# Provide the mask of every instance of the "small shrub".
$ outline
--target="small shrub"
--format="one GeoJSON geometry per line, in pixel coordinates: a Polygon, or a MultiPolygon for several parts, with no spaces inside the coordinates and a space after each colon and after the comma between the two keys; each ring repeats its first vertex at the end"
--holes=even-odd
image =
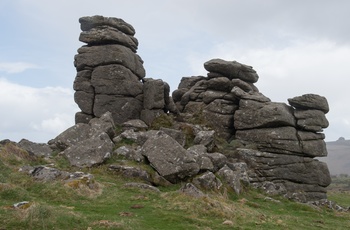
{"type": "Polygon", "coordinates": [[[174,117],[173,119],[172,115],[165,114],[161,114],[161,115],[155,118],[152,123],[150,127],[151,129],[158,130],[162,127],[167,128],[173,128],[174,124],[174,117]]]}

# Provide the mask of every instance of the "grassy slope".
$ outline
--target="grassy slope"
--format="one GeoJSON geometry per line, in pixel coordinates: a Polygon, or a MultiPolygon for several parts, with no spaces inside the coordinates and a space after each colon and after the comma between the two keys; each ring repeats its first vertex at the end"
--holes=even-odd
{"type": "MultiPolygon", "coordinates": [[[[36,159],[30,159],[23,153],[18,151],[13,155],[8,154],[7,149],[1,149],[0,157],[0,229],[115,229],[271,229],[350,229],[350,213],[344,213],[332,211],[325,208],[318,209],[286,200],[280,197],[273,197],[277,202],[265,200],[266,196],[254,190],[247,190],[243,195],[237,196],[230,193],[212,194],[204,198],[193,198],[177,192],[180,185],[164,188],[160,188],[162,192],[158,193],[131,188],[126,188],[122,185],[127,181],[116,174],[108,171],[106,165],[88,170],[95,176],[97,186],[93,190],[84,186],[72,187],[67,186],[60,182],[45,183],[34,180],[30,177],[18,171],[19,166],[26,164],[36,165],[43,162],[36,159]],[[11,208],[13,204],[25,200],[30,202],[30,206],[22,209],[11,208]]],[[[344,206],[350,206],[350,193],[331,192],[330,199],[334,198],[344,206]]],[[[68,168],[63,159],[57,156],[55,160],[60,168],[71,171],[78,169],[68,168]]]]}

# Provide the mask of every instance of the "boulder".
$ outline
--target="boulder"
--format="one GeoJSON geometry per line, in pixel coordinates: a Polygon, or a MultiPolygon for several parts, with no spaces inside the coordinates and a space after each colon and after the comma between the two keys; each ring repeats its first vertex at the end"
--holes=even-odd
{"type": "Polygon", "coordinates": [[[168,135],[160,131],[156,136],[150,138],[146,141],[142,147],[141,153],[146,157],[152,167],[162,176],[170,182],[174,183],[182,179],[196,175],[199,171],[199,166],[196,162],[193,156],[189,153],[175,140],[168,135]]]}
{"type": "Polygon", "coordinates": [[[109,65],[99,66],[94,69],[92,73],[91,80],[91,85],[93,86],[95,94],[117,95],[124,96],[135,97],[143,93],[143,85],[140,81],[138,77],[134,74],[127,68],[121,65],[115,64],[109,65]]]}
{"type": "Polygon", "coordinates": [[[248,93],[253,92],[259,92],[258,88],[252,83],[249,83],[244,81],[240,79],[232,79],[231,81],[233,86],[235,86],[239,88],[248,93]]]}
{"type": "Polygon", "coordinates": [[[49,145],[42,143],[35,143],[30,141],[26,139],[21,139],[17,144],[17,146],[23,149],[29,153],[30,154],[35,155],[33,156],[46,157],[51,156],[52,152],[52,150],[49,146],[49,145]]]}
{"type": "Polygon", "coordinates": [[[88,31],[92,29],[93,28],[103,26],[109,26],[123,32],[124,33],[131,36],[135,34],[135,30],[132,25],[131,25],[127,23],[123,20],[119,18],[109,17],[105,17],[98,15],[94,15],[96,16],[87,16],[79,18],[79,21],[81,25],[81,30],[84,31],[88,31]]]}
{"type": "Polygon", "coordinates": [[[133,37],[124,33],[117,29],[109,26],[99,26],[89,30],[81,32],[80,34],[79,41],[86,43],[91,46],[92,45],[114,44],[120,44],[125,46],[129,48],[134,52],[136,52],[138,44],[137,40],[133,37]]]}
{"type": "Polygon", "coordinates": [[[221,153],[215,152],[213,153],[208,153],[204,155],[209,158],[211,161],[214,167],[214,172],[215,172],[221,168],[225,165],[227,161],[227,157],[221,153]]]}
{"type": "Polygon", "coordinates": [[[179,192],[183,193],[189,196],[195,197],[196,198],[200,198],[206,196],[205,194],[194,185],[192,183],[188,183],[186,184],[179,189],[179,192]]]}
{"type": "Polygon", "coordinates": [[[141,101],[133,97],[122,97],[114,95],[106,95],[100,94],[102,95],[96,95],[94,103],[93,111],[95,116],[99,117],[103,114],[108,111],[112,111],[113,119],[115,123],[120,124],[131,119],[136,119],[140,118],[140,114],[143,106],[141,101]]]}
{"type": "Polygon", "coordinates": [[[35,167],[33,171],[32,169],[31,175],[36,179],[44,182],[48,182],[56,180],[61,180],[70,178],[69,177],[69,173],[64,171],[59,170],[55,168],[48,167],[42,166],[37,166],[39,167],[35,167]]]}
{"type": "Polygon", "coordinates": [[[235,112],[234,117],[234,125],[236,129],[268,128],[276,127],[291,126],[296,126],[296,121],[293,115],[293,109],[289,106],[284,103],[271,102],[267,102],[263,103],[251,100],[247,100],[241,99],[239,105],[239,109],[235,112]]]}
{"type": "Polygon", "coordinates": [[[95,95],[93,93],[89,93],[82,91],[76,91],[74,94],[74,100],[77,104],[83,113],[88,114],[93,114],[93,110],[94,100],[95,95]]]}
{"type": "Polygon", "coordinates": [[[84,46],[78,49],[78,53],[75,57],[75,61],[74,63],[77,71],[85,70],[83,69],[88,68],[100,66],[112,64],[117,64],[122,65],[130,70],[137,76],[141,79],[145,77],[145,72],[142,59],[136,54],[134,53],[128,48],[124,46],[116,44],[111,45],[95,46],[84,46]]]}
{"type": "Polygon", "coordinates": [[[177,141],[180,145],[184,147],[186,143],[186,138],[184,133],[178,130],[174,129],[166,128],[162,127],[161,126],[160,131],[162,131],[177,141]]]}
{"type": "Polygon", "coordinates": [[[55,138],[51,140],[47,143],[54,146],[60,150],[65,150],[65,149],[78,143],[91,137],[92,135],[90,131],[90,125],[82,123],[79,123],[69,128],[60,134],[55,138]]]}
{"type": "Polygon", "coordinates": [[[215,145],[214,140],[215,131],[213,130],[209,131],[199,131],[196,135],[196,136],[194,140],[194,144],[199,145],[203,145],[207,147],[207,149],[209,152],[212,151],[212,150],[214,146],[215,145]]]}
{"type": "Polygon", "coordinates": [[[240,88],[236,86],[234,86],[231,91],[231,93],[235,95],[237,98],[249,100],[253,100],[259,102],[269,102],[272,101],[261,93],[254,91],[246,92],[240,88]]]}
{"type": "Polygon", "coordinates": [[[107,133],[102,133],[98,135],[97,134],[74,145],[69,147],[61,153],[66,156],[70,162],[71,166],[75,166],[83,168],[84,167],[91,167],[102,163],[111,156],[114,145],[110,139],[107,133]]]}
{"type": "Polygon", "coordinates": [[[91,78],[92,70],[83,70],[78,72],[77,73],[77,74],[73,84],[73,89],[76,91],[83,91],[87,93],[94,93],[94,89],[91,84],[91,78]]]}
{"type": "Polygon", "coordinates": [[[314,132],[319,132],[323,131],[323,128],[327,128],[329,125],[329,123],[325,116],[324,112],[323,112],[319,110],[304,110],[296,109],[294,112],[294,116],[296,117],[297,121],[297,125],[300,129],[309,131],[314,132]]]}
{"type": "Polygon", "coordinates": [[[211,172],[207,172],[203,174],[196,177],[192,180],[192,183],[197,186],[206,190],[219,190],[222,186],[223,185],[221,181],[211,172]]]}
{"type": "Polygon", "coordinates": [[[242,186],[240,182],[240,174],[238,171],[234,171],[231,169],[226,165],[220,169],[217,173],[217,174],[223,181],[225,183],[237,194],[240,194],[242,190],[242,186]]]}
{"type": "Polygon", "coordinates": [[[110,165],[109,168],[109,170],[114,171],[120,173],[123,177],[130,178],[136,178],[142,180],[146,182],[151,182],[151,177],[148,172],[140,168],[131,166],[119,165],[110,165]]]}
{"type": "Polygon", "coordinates": [[[259,77],[256,72],[251,66],[248,66],[235,61],[227,61],[220,59],[213,59],[204,63],[204,67],[207,71],[221,74],[230,79],[240,79],[246,82],[254,83],[258,81],[259,77]]]}
{"type": "Polygon", "coordinates": [[[324,113],[328,113],[329,111],[329,106],[326,98],[322,96],[314,94],[305,94],[303,95],[288,99],[289,104],[294,107],[298,109],[311,109],[320,110],[324,112],[324,113]]]}
{"type": "Polygon", "coordinates": [[[238,158],[246,162],[249,168],[248,173],[251,183],[260,183],[266,181],[272,181],[275,183],[283,185],[289,193],[297,192],[304,191],[302,192],[321,193],[325,197],[325,188],[330,184],[331,180],[329,171],[327,165],[324,163],[309,157],[305,157],[292,155],[278,154],[266,152],[262,152],[250,149],[237,149],[237,154],[238,158]]]}
{"type": "Polygon", "coordinates": [[[125,158],[125,159],[132,160],[138,162],[144,162],[144,156],[140,153],[140,149],[135,149],[134,147],[130,146],[122,146],[114,150],[113,154],[116,154],[117,156],[121,156],[125,158]]]}
{"type": "Polygon", "coordinates": [[[132,119],[134,120],[129,120],[123,123],[122,124],[122,128],[125,130],[129,129],[133,129],[135,131],[140,131],[148,129],[148,125],[143,121],[139,119],[132,119]]]}
{"type": "Polygon", "coordinates": [[[144,108],[149,110],[154,109],[163,109],[165,106],[165,100],[164,96],[165,86],[163,81],[161,80],[156,80],[148,78],[146,78],[144,83],[143,90],[144,97],[143,102],[143,106],[144,108]]]}

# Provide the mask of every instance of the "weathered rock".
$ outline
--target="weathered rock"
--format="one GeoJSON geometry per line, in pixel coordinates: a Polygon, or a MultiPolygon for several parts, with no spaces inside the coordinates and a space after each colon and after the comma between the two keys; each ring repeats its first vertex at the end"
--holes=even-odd
{"type": "Polygon", "coordinates": [[[321,193],[325,196],[325,189],[331,182],[329,171],[326,164],[317,160],[311,158],[291,155],[277,154],[248,149],[238,149],[237,153],[239,158],[245,161],[250,169],[248,172],[251,182],[256,182],[273,181],[283,185],[288,193],[299,192],[299,191],[321,193]]]}
{"type": "Polygon", "coordinates": [[[217,173],[217,174],[229,187],[233,189],[236,194],[240,194],[242,189],[242,187],[240,181],[240,175],[238,171],[234,171],[231,169],[226,165],[220,169],[217,173]]]}
{"type": "Polygon", "coordinates": [[[130,49],[126,47],[121,45],[116,44],[114,45],[92,46],[85,46],[78,49],[78,53],[75,57],[75,61],[74,64],[78,71],[83,70],[88,67],[95,67],[105,65],[113,64],[117,64],[122,65],[130,70],[137,76],[141,79],[141,78],[145,77],[145,71],[142,64],[143,62],[141,58],[137,54],[133,53],[130,49]]]}
{"type": "Polygon", "coordinates": [[[235,96],[241,99],[252,100],[259,102],[269,102],[272,101],[261,93],[252,91],[248,92],[246,92],[240,88],[236,86],[234,86],[231,91],[235,96]]]}
{"type": "Polygon", "coordinates": [[[152,167],[163,177],[171,182],[176,182],[181,179],[192,176],[197,174],[199,170],[199,165],[196,163],[194,158],[176,141],[172,138],[166,134],[162,132],[158,132],[157,136],[149,138],[142,147],[141,153],[146,157],[152,167]]]}
{"type": "Polygon", "coordinates": [[[113,64],[111,65],[106,65],[97,67],[93,70],[91,80],[91,84],[94,88],[95,93],[98,94],[117,95],[124,96],[135,97],[143,93],[143,85],[140,81],[138,77],[134,74],[127,68],[121,65],[113,64]]]}
{"type": "Polygon", "coordinates": [[[17,146],[25,150],[30,154],[41,157],[44,156],[51,156],[52,152],[52,150],[49,146],[49,145],[42,143],[35,143],[30,141],[26,139],[21,139],[20,142],[18,142],[17,146]]]}
{"type": "Polygon", "coordinates": [[[226,162],[226,165],[232,170],[237,173],[238,173],[240,182],[247,186],[250,184],[250,180],[248,174],[248,167],[246,163],[244,162],[226,162]]]}
{"type": "Polygon", "coordinates": [[[109,138],[108,134],[104,133],[100,133],[102,134],[92,136],[91,138],[82,141],[74,145],[69,147],[65,150],[62,153],[67,157],[69,161],[72,166],[83,167],[91,167],[103,163],[106,159],[110,157],[114,146],[113,142],[109,138]]]}
{"type": "Polygon", "coordinates": [[[88,114],[81,112],[77,112],[75,115],[75,124],[82,123],[88,123],[93,117],[94,119],[94,116],[90,114],[88,114]]]}
{"type": "Polygon", "coordinates": [[[77,73],[76,77],[74,81],[73,88],[76,91],[83,91],[87,93],[94,93],[94,89],[91,84],[91,77],[92,71],[90,70],[84,70],[77,72],[77,73]]]}
{"type": "Polygon", "coordinates": [[[96,133],[100,133],[104,132],[108,134],[110,138],[112,138],[116,135],[115,130],[116,129],[111,112],[107,111],[106,113],[102,114],[103,115],[99,118],[94,118],[89,121],[91,135],[95,134],[96,133]]]}
{"type": "Polygon", "coordinates": [[[79,41],[86,43],[89,45],[93,45],[114,44],[120,44],[125,46],[129,48],[134,52],[136,52],[138,44],[137,40],[133,37],[124,33],[117,29],[109,26],[99,26],[86,31],[81,32],[80,34],[79,41]]]}
{"type": "Polygon", "coordinates": [[[69,173],[64,171],[59,170],[54,168],[42,166],[37,166],[39,167],[35,167],[31,174],[35,179],[40,180],[46,182],[62,179],[60,180],[67,179],[69,178],[69,173]]]}
{"type": "Polygon", "coordinates": [[[131,25],[127,23],[123,20],[118,18],[109,17],[105,17],[98,15],[94,15],[96,16],[92,16],[80,17],[79,21],[81,25],[81,30],[83,31],[87,31],[92,29],[93,28],[101,26],[109,26],[117,29],[128,35],[133,35],[135,34],[135,30],[131,25]]]}
{"type": "Polygon", "coordinates": [[[165,91],[164,82],[161,80],[156,80],[148,78],[145,81],[143,89],[144,96],[143,105],[144,108],[149,110],[154,109],[163,109],[165,106],[164,89],[165,91]]]}
{"type": "Polygon", "coordinates": [[[151,177],[148,172],[140,168],[130,166],[120,165],[110,165],[109,168],[110,170],[118,172],[122,174],[122,176],[126,177],[127,178],[136,178],[147,182],[151,182],[151,177]]]}
{"type": "Polygon", "coordinates": [[[324,112],[324,113],[328,113],[329,111],[329,106],[326,98],[322,96],[314,94],[305,94],[303,95],[288,99],[289,104],[296,108],[301,109],[311,109],[320,110],[324,112]]]}
{"type": "Polygon", "coordinates": [[[140,118],[140,114],[142,109],[142,102],[135,98],[131,97],[123,97],[112,95],[96,95],[94,103],[94,107],[93,109],[95,116],[99,117],[103,114],[108,111],[112,111],[112,114],[114,122],[120,124],[128,120],[132,119],[136,119],[140,118]]]}
{"type": "Polygon", "coordinates": [[[186,142],[185,134],[182,132],[178,130],[174,129],[166,128],[162,127],[161,126],[160,131],[162,131],[171,137],[175,140],[182,146],[184,147],[186,142]]]}
{"type": "Polygon", "coordinates": [[[239,140],[247,141],[255,144],[258,150],[267,152],[287,154],[304,155],[312,157],[325,156],[327,155],[327,151],[323,142],[323,140],[317,140],[303,141],[298,135],[298,131],[293,127],[287,127],[270,128],[266,128],[243,130],[237,130],[235,136],[239,140]],[[312,149],[316,147],[316,149],[312,149]]]}
{"type": "Polygon", "coordinates": [[[88,114],[93,114],[94,95],[93,93],[89,93],[82,91],[76,91],[74,94],[74,100],[77,104],[83,113],[88,114]]]}
{"type": "Polygon", "coordinates": [[[207,147],[207,149],[209,152],[212,151],[213,148],[215,143],[214,144],[214,139],[215,131],[213,130],[209,131],[202,131],[198,132],[194,140],[194,144],[199,145],[203,145],[207,147]]]}
{"type": "Polygon", "coordinates": [[[239,109],[235,112],[234,119],[234,125],[236,129],[241,129],[264,128],[268,127],[270,128],[275,127],[292,126],[296,126],[296,121],[293,115],[293,109],[289,106],[284,103],[269,102],[263,103],[258,102],[250,100],[244,100],[240,100],[239,109]]]}
{"type": "Polygon", "coordinates": [[[225,77],[220,77],[218,78],[213,78],[208,80],[207,83],[207,90],[209,90],[225,92],[229,93],[232,90],[233,86],[233,82],[229,79],[225,77]]]}
{"type": "Polygon", "coordinates": [[[231,101],[223,99],[216,99],[213,101],[204,108],[204,111],[209,111],[213,113],[216,113],[224,115],[229,115],[233,116],[233,115],[238,108],[238,105],[233,103],[231,101]]]}
{"type": "Polygon", "coordinates": [[[222,186],[223,185],[219,179],[211,172],[207,172],[194,178],[192,181],[193,184],[206,190],[219,190],[222,186]]]}
{"type": "Polygon", "coordinates": [[[318,110],[301,110],[297,109],[296,111],[295,109],[294,115],[297,119],[297,124],[300,129],[305,130],[313,132],[319,132],[323,131],[323,128],[327,128],[329,125],[329,123],[325,116],[325,115],[322,111],[318,110]]]}
{"type": "Polygon", "coordinates": [[[56,147],[61,150],[65,150],[65,149],[78,143],[91,137],[90,126],[87,124],[81,123],[79,123],[69,128],[60,134],[54,139],[47,142],[51,145],[53,145],[56,147]]]}
{"type": "Polygon", "coordinates": [[[216,152],[212,153],[209,153],[205,155],[205,156],[209,157],[211,161],[213,164],[214,168],[214,172],[215,172],[221,168],[225,165],[227,161],[227,157],[224,155],[220,153],[216,152]]]}
{"type": "Polygon", "coordinates": [[[249,93],[250,92],[259,92],[258,88],[256,86],[255,87],[253,83],[249,83],[244,81],[240,79],[232,79],[231,81],[233,86],[234,86],[238,87],[244,91],[249,93]]]}
{"type": "Polygon", "coordinates": [[[144,156],[141,154],[139,149],[135,149],[134,147],[130,146],[122,146],[113,151],[117,156],[121,156],[125,158],[125,159],[132,160],[138,162],[144,162],[144,156]]]}
{"type": "Polygon", "coordinates": [[[256,72],[251,66],[249,66],[239,63],[235,61],[227,61],[220,59],[213,59],[204,63],[204,67],[207,71],[217,73],[219,73],[229,78],[229,79],[233,79],[237,78],[247,82],[254,83],[258,81],[259,77],[256,72]]]}
{"type": "Polygon", "coordinates": [[[132,119],[134,120],[129,120],[123,123],[122,124],[123,129],[133,129],[135,131],[139,131],[146,130],[148,127],[148,125],[143,121],[139,119],[132,119]]]}
{"type": "Polygon", "coordinates": [[[186,184],[180,188],[179,192],[183,193],[190,196],[197,198],[200,198],[206,196],[205,194],[194,185],[192,183],[188,183],[186,184]]]}

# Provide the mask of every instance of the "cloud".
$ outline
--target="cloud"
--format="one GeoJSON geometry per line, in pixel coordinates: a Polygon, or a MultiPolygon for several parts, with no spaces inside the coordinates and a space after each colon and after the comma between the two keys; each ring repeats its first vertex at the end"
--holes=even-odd
{"type": "Polygon", "coordinates": [[[58,134],[74,124],[74,113],[78,110],[73,99],[73,92],[72,90],[60,87],[54,87],[36,88],[20,85],[10,82],[4,78],[0,78],[0,106],[2,110],[0,125],[0,139],[10,139],[16,141],[18,141],[23,138],[38,142],[46,142],[58,135],[58,134]]]}
{"type": "Polygon", "coordinates": [[[4,72],[10,74],[20,73],[25,71],[29,69],[35,69],[40,68],[36,65],[31,63],[21,62],[0,62],[0,72],[4,72]]]}

